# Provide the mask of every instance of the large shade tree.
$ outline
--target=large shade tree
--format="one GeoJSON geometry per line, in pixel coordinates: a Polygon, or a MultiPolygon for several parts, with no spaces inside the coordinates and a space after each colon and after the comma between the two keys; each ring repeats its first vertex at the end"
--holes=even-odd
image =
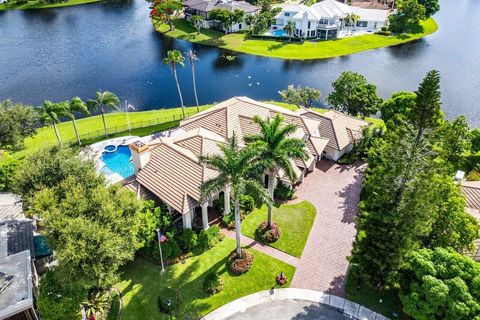
{"type": "Polygon", "coordinates": [[[163,58],[163,63],[169,65],[171,68],[172,74],[174,78],[176,84],[177,90],[179,97],[182,110],[182,115],[184,119],[185,117],[185,109],[183,99],[183,97],[180,86],[177,73],[177,65],[184,67],[184,57],[180,51],[178,50],[169,50],[167,53],[167,57],[163,58]]]}
{"type": "Polygon", "coordinates": [[[237,257],[242,258],[241,239],[240,197],[246,193],[254,195],[260,201],[269,203],[270,199],[267,192],[263,187],[261,179],[263,168],[261,161],[257,161],[258,153],[258,149],[249,147],[242,148],[241,150],[235,134],[224,144],[219,145],[221,153],[217,155],[201,156],[200,160],[205,166],[218,172],[218,176],[205,182],[202,186],[202,197],[206,200],[219,193],[227,187],[229,187],[233,193],[236,239],[236,249],[237,257]]]}
{"type": "Polygon", "coordinates": [[[7,100],[0,103],[0,149],[16,151],[23,148],[25,138],[33,136],[35,134],[38,120],[38,113],[30,106],[12,102],[7,100]]]}
{"type": "Polygon", "coordinates": [[[267,225],[270,229],[272,225],[272,207],[274,192],[275,179],[280,170],[284,171],[293,184],[297,178],[294,168],[293,159],[307,159],[306,143],[301,139],[291,137],[299,127],[292,123],[285,123],[283,118],[279,113],[272,119],[263,119],[256,115],[253,120],[260,127],[260,133],[246,136],[244,139],[247,144],[258,150],[259,156],[268,173],[268,188],[269,196],[271,200],[268,206],[268,216],[267,225]]]}
{"type": "Polygon", "coordinates": [[[169,31],[174,31],[174,26],[173,21],[178,17],[180,13],[183,8],[182,2],[177,0],[155,0],[152,4],[150,8],[151,9],[150,13],[150,17],[154,23],[159,23],[161,24],[166,23],[169,27],[169,31]]]}
{"type": "Polygon", "coordinates": [[[54,103],[50,101],[46,100],[42,105],[38,107],[38,111],[40,118],[41,123],[45,125],[52,126],[54,130],[58,143],[61,143],[61,138],[58,130],[57,125],[60,121],[60,118],[66,116],[67,112],[64,103],[54,103]]]}
{"type": "Polygon", "coordinates": [[[404,312],[415,319],[422,320],[434,320],[438,319],[451,320],[480,320],[480,265],[471,259],[453,251],[442,248],[437,248],[434,250],[424,249],[413,252],[408,258],[407,263],[402,273],[402,284],[400,294],[404,312]]]}
{"type": "Polygon", "coordinates": [[[298,106],[296,107],[310,108],[315,101],[319,100],[321,94],[320,90],[311,87],[299,85],[295,87],[294,85],[289,85],[285,90],[279,91],[279,94],[283,100],[287,103],[292,104],[298,106]]]}
{"type": "Polygon", "coordinates": [[[72,121],[72,122],[78,145],[81,145],[81,142],[77,127],[75,115],[77,113],[84,115],[88,115],[89,113],[87,105],[78,97],[73,97],[70,101],[66,101],[65,104],[66,114],[72,121]]]}
{"type": "Polygon", "coordinates": [[[381,105],[382,101],[377,92],[376,86],[367,82],[366,78],[361,74],[349,71],[341,73],[340,77],[332,83],[333,91],[327,96],[327,102],[331,105],[333,109],[344,112],[354,116],[359,116],[366,117],[376,113],[381,105]]]}
{"type": "Polygon", "coordinates": [[[105,117],[105,113],[112,110],[115,111],[119,111],[120,99],[116,95],[111,92],[107,91],[99,91],[95,93],[95,98],[87,100],[87,106],[91,113],[100,112],[102,118],[104,129],[105,137],[108,138],[108,132],[107,125],[105,117]]]}

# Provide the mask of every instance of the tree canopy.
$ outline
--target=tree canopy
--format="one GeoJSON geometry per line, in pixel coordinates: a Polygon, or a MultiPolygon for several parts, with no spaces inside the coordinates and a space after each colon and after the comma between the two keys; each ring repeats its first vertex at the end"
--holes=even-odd
{"type": "Polygon", "coordinates": [[[116,282],[119,267],[133,258],[135,253],[144,241],[140,236],[140,226],[143,222],[144,216],[140,214],[142,203],[136,199],[135,194],[118,186],[106,186],[105,179],[97,174],[92,163],[83,161],[70,150],[56,147],[51,149],[43,150],[29,157],[18,170],[16,177],[16,189],[21,193],[28,204],[27,215],[35,215],[43,219],[45,227],[44,234],[54,249],[59,262],[55,270],[56,276],[68,283],[73,276],[76,280],[75,285],[85,288],[106,288],[116,282]]]}
{"type": "Polygon", "coordinates": [[[306,86],[299,85],[295,87],[294,85],[288,85],[287,89],[279,91],[281,98],[287,103],[295,105],[298,107],[310,108],[313,103],[319,99],[321,95],[320,90],[306,86]]]}
{"type": "Polygon", "coordinates": [[[174,30],[173,20],[179,16],[180,12],[183,8],[182,2],[177,0],[155,0],[152,4],[150,8],[151,9],[150,13],[150,17],[154,22],[161,23],[165,23],[169,25],[170,31],[174,30]]]}
{"type": "Polygon", "coordinates": [[[404,306],[405,313],[419,320],[430,320],[434,319],[451,320],[480,320],[480,265],[469,258],[455,252],[442,248],[437,248],[433,250],[424,249],[412,252],[404,269],[401,282],[402,288],[399,296],[404,306]]]}
{"type": "Polygon", "coordinates": [[[18,103],[14,103],[9,100],[0,102],[0,150],[2,149],[12,151],[17,151],[23,148],[25,138],[32,136],[36,133],[36,127],[38,123],[38,115],[32,107],[18,103]]]}
{"type": "Polygon", "coordinates": [[[345,72],[342,72],[339,78],[332,83],[333,91],[327,96],[327,102],[331,105],[333,109],[350,114],[349,115],[366,117],[376,113],[379,109],[382,100],[379,96],[375,85],[369,84],[364,76],[358,73],[349,71],[345,72]]]}

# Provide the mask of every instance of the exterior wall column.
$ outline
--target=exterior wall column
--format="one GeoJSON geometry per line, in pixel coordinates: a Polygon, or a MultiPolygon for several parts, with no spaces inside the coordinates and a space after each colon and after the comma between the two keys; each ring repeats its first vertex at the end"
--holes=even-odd
{"type": "Polygon", "coordinates": [[[206,203],[201,204],[202,212],[202,217],[203,229],[207,230],[209,228],[208,217],[208,202],[204,202],[206,203]]]}
{"type": "Polygon", "coordinates": [[[186,212],[188,213],[182,214],[183,228],[186,229],[191,229],[192,227],[192,211],[195,209],[191,209],[193,210],[186,212]]]}
{"type": "Polygon", "coordinates": [[[223,215],[226,215],[230,213],[230,187],[226,187],[224,191],[224,210],[223,215]]]}

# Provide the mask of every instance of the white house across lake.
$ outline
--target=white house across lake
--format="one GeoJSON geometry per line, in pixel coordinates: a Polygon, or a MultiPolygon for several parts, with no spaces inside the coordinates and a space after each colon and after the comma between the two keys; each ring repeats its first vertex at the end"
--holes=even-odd
{"type": "MultiPolygon", "coordinates": [[[[295,21],[295,27],[294,37],[324,39],[332,39],[345,36],[349,34],[358,34],[374,32],[387,25],[390,10],[370,9],[355,7],[332,0],[326,0],[309,6],[298,4],[284,6],[279,14],[275,17],[277,22],[271,27],[275,30],[283,30],[289,20],[295,21]],[[354,26],[345,19],[353,14],[359,17],[354,26]]],[[[273,34],[278,34],[278,32],[273,31],[273,34]]]]}

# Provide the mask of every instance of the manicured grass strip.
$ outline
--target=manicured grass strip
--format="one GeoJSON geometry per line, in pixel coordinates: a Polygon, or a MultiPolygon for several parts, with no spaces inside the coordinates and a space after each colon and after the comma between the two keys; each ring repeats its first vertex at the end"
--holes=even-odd
{"type": "Polygon", "coordinates": [[[0,10],[13,10],[18,9],[22,10],[27,9],[40,9],[49,8],[64,7],[78,5],[83,4],[94,3],[102,0],[69,0],[65,2],[61,2],[49,4],[43,3],[37,0],[29,1],[25,4],[17,5],[15,0],[10,0],[10,3],[4,3],[0,4],[0,10]]]}
{"type": "MultiPolygon", "coordinates": [[[[20,159],[36,151],[41,148],[53,145],[57,143],[53,128],[49,127],[43,127],[38,129],[37,134],[31,138],[25,139],[25,149],[12,154],[4,153],[0,155],[0,163],[13,158],[20,159]]],[[[82,137],[82,143],[85,145],[104,140],[102,117],[98,115],[76,120],[79,133],[82,137]],[[97,134],[89,137],[84,136],[98,130],[97,134]]],[[[151,120],[152,122],[174,116],[179,118],[182,114],[181,108],[173,108],[169,109],[162,109],[133,112],[129,112],[130,123],[133,125],[143,121],[146,127],[151,120]]],[[[145,136],[157,132],[167,130],[174,125],[178,125],[178,121],[174,123],[162,124],[120,132],[110,135],[110,137],[118,137],[130,135],[145,136]]],[[[127,118],[125,113],[110,113],[106,115],[107,126],[110,132],[117,131],[115,127],[126,126],[127,122],[127,118]]],[[[65,121],[57,125],[62,141],[67,142],[75,139],[74,129],[71,121],[65,121]]],[[[294,110],[298,109],[296,106],[281,102],[273,101],[266,101],[268,103],[280,106],[290,110],[294,110]]],[[[367,118],[365,119],[379,126],[383,126],[383,120],[374,118],[367,118]]],[[[187,114],[194,114],[196,111],[196,107],[189,107],[185,109],[187,114]]],[[[311,108],[314,110],[321,113],[328,111],[328,109],[311,108]]],[[[204,105],[199,107],[201,111],[213,106],[211,105],[204,105]]]]}
{"type": "MultiPolygon", "coordinates": [[[[289,205],[283,204],[277,207],[275,206],[272,211],[273,219],[281,228],[282,234],[279,240],[269,245],[296,257],[301,257],[305,245],[316,215],[316,209],[312,204],[306,201],[289,205]]],[[[260,208],[253,211],[246,217],[242,224],[242,230],[243,234],[253,239],[260,240],[255,237],[255,231],[261,222],[267,220],[267,206],[265,205],[260,208]]]]}
{"type": "Polygon", "coordinates": [[[157,299],[167,287],[178,291],[181,302],[181,310],[185,313],[182,318],[189,316],[202,316],[219,307],[236,299],[255,292],[270,289],[275,286],[275,276],[283,271],[291,282],[295,268],[254,250],[255,259],[252,269],[245,274],[238,276],[231,276],[227,270],[225,263],[227,255],[235,248],[235,241],[226,238],[214,248],[200,255],[187,259],[185,264],[178,263],[167,268],[165,273],[161,275],[159,266],[139,258],[127,266],[121,282],[116,285],[122,293],[124,303],[120,319],[127,320],[141,319],[148,320],[169,319],[166,315],[160,313],[158,308],[157,299]],[[223,291],[215,295],[210,296],[201,290],[205,276],[211,271],[217,271],[225,283],[223,291]]]}
{"type": "MultiPolygon", "coordinates": [[[[15,158],[19,159],[41,148],[53,145],[57,143],[53,128],[49,127],[43,127],[39,129],[34,137],[26,139],[25,144],[25,149],[10,155],[15,158]]],[[[130,123],[132,124],[144,121],[146,126],[151,121],[161,120],[165,118],[174,116],[179,118],[182,114],[181,108],[173,108],[171,109],[163,109],[134,112],[129,112],[130,123]]],[[[103,131],[103,123],[100,115],[76,120],[80,136],[99,130],[100,135],[83,141],[84,144],[93,143],[104,139],[101,134],[103,131]]],[[[75,135],[72,122],[70,121],[65,121],[57,125],[62,141],[66,142],[75,139],[75,135]]],[[[125,113],[110,113],[106,115],[107,128],[113,129],[117,126],[125,126],[127,123],[127,118],[125,113]]],[[[164,125],[155,126],[117,133],[113,137],[119,136],[134,135],[142,136],[157,132],[164,130],[164,125]]],[[[191,114],[196,113],[196,107],[186,108],[186,113],[191,114]]],[[[212,105],[206,105],[199,108],[204,110],[212,105]]],[[[11,156],[7,155],[0,158],[1,163],[4,159],[11,156]]]]}
{"type": "Polygon", "coordinates": [[[386,36],[374,34],[369,34],[325,41],[306,41],[302,43],[291,43],[284,41],[249,39],[245,33],[234,33],[226,35],[215,30],[203,29],[199,35],[187,20],[178,19],[174,22],[175,26],[175,30],[170,32],[168,26],[164,24],[155,24],[156,30],[170,37],[182,39],[192,42],[250,54],[286,59],[296,59],[301,60],[331,58],[383,47],[392,46],[415,40],[433,33],[438,29],[438,24],[432,18],[421,22],[420,27],[415,30],[411,33],[390,36],[386,36]]]}
{"type": "Polygon", "coordinates": [[[405,315],[402,310],[402,304],[398,297],[398,291],[393,289],[391,290],[381,292],[367,287],[368,286],[361,286],[360,288],[355,290],[354,292],[350,291],[347,292],[347,296],[346,298],[381,314],[392,319],[405,319],[411,319],[405,315]]]}

